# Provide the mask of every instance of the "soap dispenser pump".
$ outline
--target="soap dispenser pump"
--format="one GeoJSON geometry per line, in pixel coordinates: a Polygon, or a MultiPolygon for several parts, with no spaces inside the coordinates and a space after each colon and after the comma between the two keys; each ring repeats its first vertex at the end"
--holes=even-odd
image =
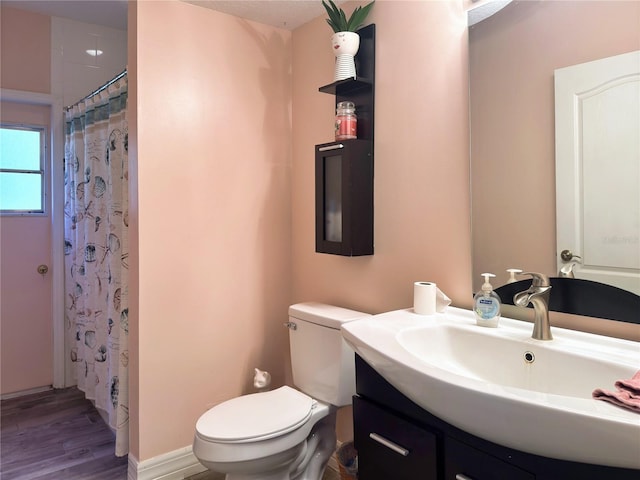
{"type": "Polygon", "coordinates": [[[491,273],[483,273],[484,281],[480,291],[474,295],[474,308],[477,324],[481,326],[495,328],[499,325],[501,302],[499,297],[494,291],[489,279],[495,277],[495,275],[491,273]]]}
{"type": "Polygon", "coordinates": [[[518,281],[518,280],[515,276],[515,274],[519,274],[523,272],[523,270],[515,268],[510,268],[506,270],[509,274],[509,279],[508,277],[507,283],[514,283],[518,281]]]}

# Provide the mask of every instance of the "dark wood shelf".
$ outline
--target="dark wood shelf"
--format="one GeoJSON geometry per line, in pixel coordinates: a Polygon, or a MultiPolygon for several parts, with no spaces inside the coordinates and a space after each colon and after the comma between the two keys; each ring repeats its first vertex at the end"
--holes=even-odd
{"type": "Polygon", "coordinates": [[[319,91],[324,93],[341,96],[347,96],[364,91],[370,90],[373,86],[372,82],[362,78],[351,78],[343,80],[337,81],[319,88],[319,91]]]}
{"type": "Polygon", "coordinates": [[[349,101],[355,104],[357,119],[357,139],[353,139],[316,145],[315,175],[316,179],[316,252],[348,256],[372,255],[374,250],[373,229],[374,122],[375,36],[375,25],[371,24],[357,31],[360,36],[360,48],[354,59],[357,77],[337,81],[319,88],[320,92],[335,95],[335,105],[343,101],[349,101]]]}

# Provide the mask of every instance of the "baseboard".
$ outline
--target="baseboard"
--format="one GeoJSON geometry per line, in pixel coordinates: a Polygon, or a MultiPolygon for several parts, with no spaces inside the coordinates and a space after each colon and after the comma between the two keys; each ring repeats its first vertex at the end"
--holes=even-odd
{"type": "Polygon", "coordinates": [[[188,477],[205,471],[206,469],[197,459],[192,451],[192,447],[189,446],[140,462],[131,454],[129,454],[128,464],[128,480],[182,480],[188,477]]]}
{"type": "Polygon", "coordinates": [[[54,388],[50,385],[46,386],[38,387],[20,391],[3,394],[0,397],[1,400],[11,399],[42,392],[48,391],[54,388]]]}

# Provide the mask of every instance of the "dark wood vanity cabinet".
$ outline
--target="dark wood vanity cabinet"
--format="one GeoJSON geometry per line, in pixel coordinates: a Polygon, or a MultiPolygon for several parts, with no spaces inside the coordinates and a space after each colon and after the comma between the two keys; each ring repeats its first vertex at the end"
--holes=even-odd
{"type": "Polygon", "coordinates": [[[355,397],[354,402],[354,423],[360,426],[354,433],[359,455],[359,479],[427,480],[438,480],[438,453],[440,441],[439,433],[421,428],[387,411],[364,399],[355,397]]]}
{"type": "Polygon", "coordinates": [[[530,454],[501,446],[462,431],[427,412],[400,393],[362,359],[356,355],[356,394],[353,404],[354,426],[354,444],[358,452],[359,480],[573,480],[640,480],[640,471],[558,460],[530,454]]]}
{"type": "Polygon", "coordinates": [[[447,437],[445,441],[445,453],[444,457],[445,467],[444,478],[454,480],[471,479],[494,480],[532,480],[536,478],[535,475],[485,453],[482,451],[458,441],[451,437],[447,437]]]}

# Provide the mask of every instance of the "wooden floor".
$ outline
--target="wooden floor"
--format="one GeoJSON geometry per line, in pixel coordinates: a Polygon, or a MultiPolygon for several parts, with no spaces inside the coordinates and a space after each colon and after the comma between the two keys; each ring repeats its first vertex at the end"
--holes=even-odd
{"type": "Polygon", "coordinates": [[[84,398],[84,394],[74,388],[38,393],[2,401],[0,407],[0,477],[5,480],[125,480],[127,470],[127,457],[115,457],[114,452],[114,435],[90,402],[84,398]]]}
{"type": "MultiPolygon", "coordinates": [[[[90,402],[84,398],[84,394],[75,388],[43,392],[2,401],[0,405],[0,479],[5,480],[126,480],[128,462],[127,457],[115,457],[114,452],[114,435],[90,402]]],[[[190,477],[186,480],[223,480],[225,476],[211,472],[204,472],[190,477]]],[[[339,479],[337,472],[327,469],[322,480],[339,479]]]]}

